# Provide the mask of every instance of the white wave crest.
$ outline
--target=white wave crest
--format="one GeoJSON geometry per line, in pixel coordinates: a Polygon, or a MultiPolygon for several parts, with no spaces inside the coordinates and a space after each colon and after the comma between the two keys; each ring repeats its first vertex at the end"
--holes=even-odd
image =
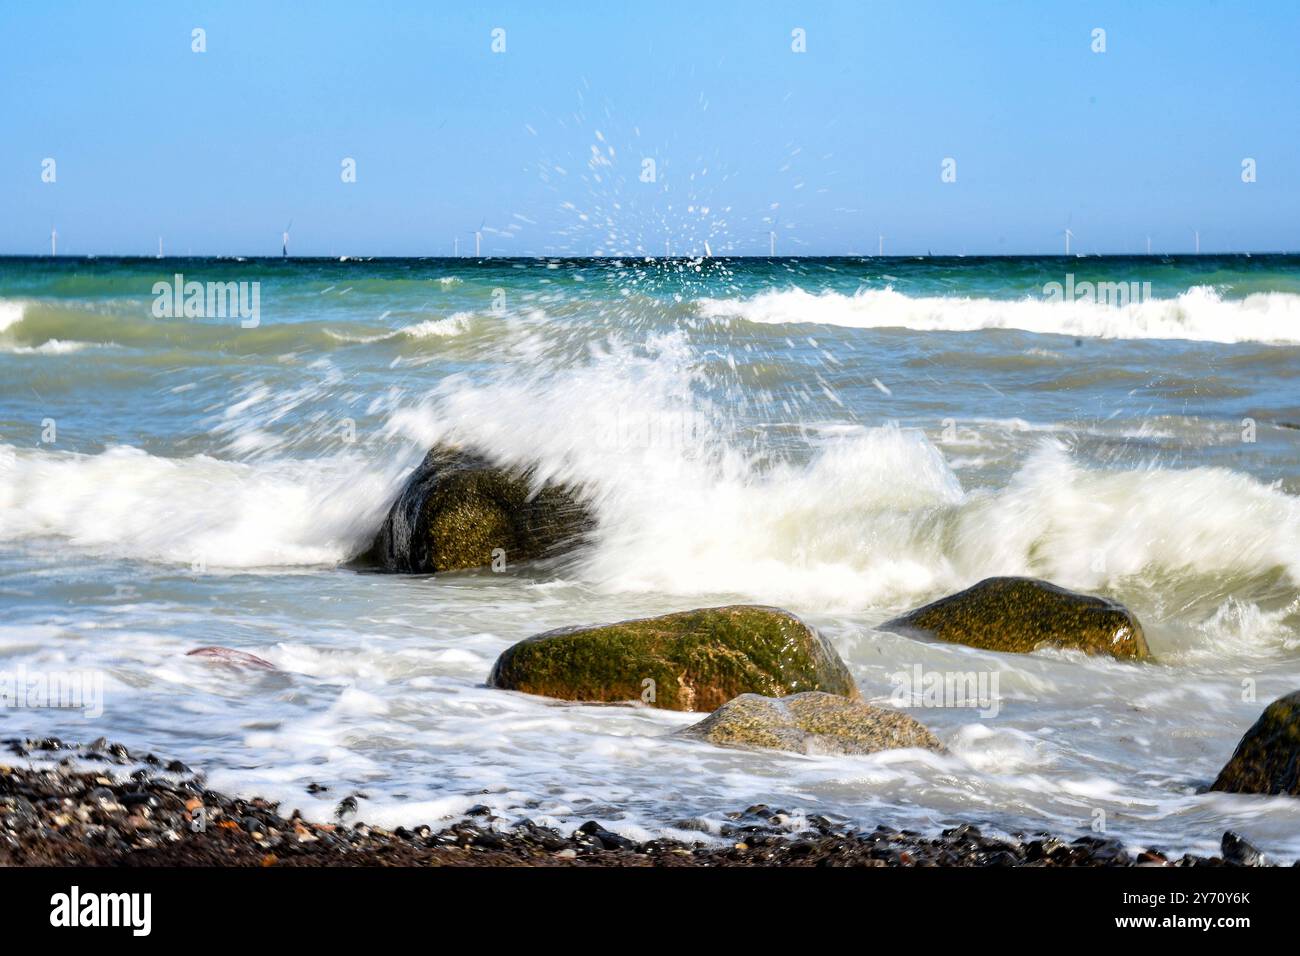
{"type": "Polygon", "coordinates": [[[852,295],[829,292],[815,294],[796,288],[762,293],[746,299],[701,299],[698,305],[702,315],[713,318],[738,318],[761,324],[816,323],[853,328],[903,328],[921,331],[967,331],[1005,329],[1083,337],[1123,339],[1179,339],[1218,342],[1300,343],[1300,295],[1276,292],[1251,294],[1242,299],[1223,299],[1214,289],[1195,287],[1171,299],[1152,299],[1124,306],[1086,301],[1008,300],[930,296],[912,297],[890,289],[861,291],[852,295]]]}
{"type": "Polygon", "coordinates": [[[25,305],[22,301],[0,299],[0,333],[4,333],[13,326],[21,322],[25,313],[25,305]]]}
{"type": "Polygon", "coordinates": [[[890,426],[852,429],[820,444],[809,461],[769,463],[738,446],[734,431],[691,394],[691,354],[677,336],[662,336],[651,356],[612,350],[558,376],[517,372],[493,384],[454,378],[444,381],[430,404],[396,414],[392,428],[424,446],[441,440],[471,444],[502,462],[538,463],[541,476],[576,482],[587,488],[599,517],[599,533],[579,569],[588,582],[604,590],[697,595],[735,595],[807,609],[852,611],[907,603],[917,597],[963,587],[989,575],[1020,574],[1049,578],[1067,586],[1092,590],[1155,574],[1264,575],[1280,569],[1300,583],[1300,499],[1242,473],[1221,468],[1096,470],[1079,465],[1059,443],[1045,440],[1003,488],[965,491],[942,453],[922,433],[890,426]]]}
{"type": "Polygon", "coordinates": [[[466,312],[458,312],[442,319],[427,320],[400,329],[400,334],[413,339],[450,337],[464,333],[470,328],[473,317],[472,313],[466,312]]]}
{"type": "Polygon", "coordinates": [[[334,564],[356,554],[376,530],[400,467],[379,465],[356,457],[240,463],[201,456],[179,459],[160,458],[135,448],[116,446],[96,455],[21,449],[0,444],[0,542],[51,536],[98,554],[212,568],[234,568],[334,564]]]}

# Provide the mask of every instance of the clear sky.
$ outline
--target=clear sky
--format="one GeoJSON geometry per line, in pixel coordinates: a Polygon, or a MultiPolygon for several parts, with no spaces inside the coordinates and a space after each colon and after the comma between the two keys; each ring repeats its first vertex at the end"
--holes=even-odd
{"type": "Polygon", "coordinates": [[[61,253],[153,254],[162,235],[168,254],[278,254],[281,232],[291,220],[291,252],[303,255],[436,255],[471,252],[479,225],[484,255],[649,254],[697,252],[767,254],[771,230],[782,254],[873,254],[883,233],[887,254],[1058,252],[1067,226],[1079,252],[1132,252],[1189,251],[1199,228],[1203,251],[1300,250],[1300,2],[1222,2],[919,2],[708,0],[497,2],[16,2],[0,4],[0,254],[44,253],[57,225],[61,253]],[[1241,182],[1245,158],[1256,160],[1257,182],[1241,182]],[[191,51],[195,27],[206,30],[206,53],[191,51]],[[806,53],[792,51],[794,29],[806,31],[806,53]],[[956,182],[941,181],[946,158],[955,159],[956,182]],[[1095,27],[1105,29],[1105,53],[1093,52],[1095,27]],[[504,29],[505,52],[492,52],[494,28],[504,29]],[[55,182],[41,181],[46,158],[55,159],[55,182]],[[356,182],[341,181],[348,158],[355,160],[356,182]],[[654,160],[654,180],[642,181],[646,159],[654,160]]]}

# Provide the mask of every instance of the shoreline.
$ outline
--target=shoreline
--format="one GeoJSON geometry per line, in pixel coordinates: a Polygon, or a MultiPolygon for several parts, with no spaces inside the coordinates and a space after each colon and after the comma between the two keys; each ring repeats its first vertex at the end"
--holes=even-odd
{"type": "Polygon", "coordinates": [[[101,739],[85,746],[52,738],[33,740],[9,738],[0,754],[0,866],[290,867],[419,866],[484,867],[543,866],[671,867],[690,866],[763,867],[818,866],[918,867],[1164,867],[1269,865],[1256,849],[1230,832],[1224,834],[1220,857],[1168,857],[1155,848],[1132,854],[1117,839],[1089,836],[1070,839],[1045,833],[990,837],[969,823],[945,831],[938,837],[884,827],[866,831],[812,814],[801,832],[783,828],[785,812],[760,805],[730,814],[720,842],[656,839],[636,843],[591,820],[568,835],[525,819],[508,821],[492,817],[487,807],[471,808],[465,821],[444,826],[383,829],[350,819],[325,822],[278,814],[279,804],[257,798],[241,799],[206,788],[203,776],[178,761],[165,762],[152,754],[134,755],[125,747],[101,739]],[[85,767],[85,763],[104,762],[104,773],[85,767]],[[33,758],[43,766],[16,766],[33,758]]]}

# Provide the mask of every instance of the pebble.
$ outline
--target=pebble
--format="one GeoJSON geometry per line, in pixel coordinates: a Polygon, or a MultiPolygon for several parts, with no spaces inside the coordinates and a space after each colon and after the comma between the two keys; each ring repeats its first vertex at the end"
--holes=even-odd
{"type": "MultiPolygon", "coordinates": [[[[466,821],[436,830],[426,825],[392,831],[343,821],[357,812],[357,792],[340,801],[337,823],[303,821],[297,813],[285,821],[274,802],[237,799],[202,787],[202,778],[170,769],[180,761],[166,763],[168,777],[155,776],[163,761],[149,754],[139,758],[144,768],[117,780],[108,775],[77,772],[75,760],[62,766],[0,767],[0,865],[119,865],[127,861],[156,865],[445,865],[528,864],[549,860],[616,865],[785,865],[1058,867],[1063,866],[1266,866],[1261,852],[1233,831],[1223,834],[1221,857],[1171,859],[1153,847],[1131,854],[1119,840],[1091,835],[1069,841],[1047,834],[988,837],[974,824],[957,825],[934,837],[882,825],[863,832],[842,818],[758,805],[727,815],[722,844],[704,836],[692,843],[663,838],[639,842],[616,833],[598,819],[589,819],[569,836],[525,818],[502,826],[486,805],[471,806],[466,821]],[[206,827],[191,825],[201,810],[206,827]]],[[[10,751],[60,761],[84,755],[78,745],[53,738],[3,741],[10,751]]],[[[622,814],[616,808],[586,804],[586,809],[614,821],[622,814]]],[[[126,749],[99,739],[93,747],[99,753],[128,753],[126,749]]],[[[704,820],[672,821],[683,830],[705,830],[704,820]]]]}

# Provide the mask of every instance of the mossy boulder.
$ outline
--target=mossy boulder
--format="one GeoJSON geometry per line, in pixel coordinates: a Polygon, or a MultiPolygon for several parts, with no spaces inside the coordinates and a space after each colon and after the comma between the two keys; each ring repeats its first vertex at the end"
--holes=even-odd
{"type": "Polygon", "coordinates": [[[921,607],[880,626],[884,629],[906,634],[917,634],[989,650],[1024,653],[1047,647],[1080,650],[1090,654],[1107,654],[1126,659],[1145,659],[1151,657],[1141,624],[1128,609],[1109,599],[1077,593],[1038,579],[1015,577],[988,578],[965,590],[921,607]]]}
{"type": "Polygon", "coordinates": [[[945,749],[931,732],[909,715],[823,692],[804,692],[777,699],[756,694],[743,694],[726,703],[700,722],[678,732],[682,736],[703,740],[723,747],[774,749],[810,754],[867,754],[888,749],[916,747],[937,751],[945,749]]]}
{"type": "Polygon", "coordinates": [[[1222,769],[1210,789],[1216,791],[1257,794],[1300,796],[1300,691],[1295,691],[1271,703],[1240,741],[1232,757],[1222,769]]]}
{"type": "Polygon", "coordinates": [[[638,700],[659,708],[686,711],[708,711],[743,693],[777,696],[816,690],[856,698],[859,693],[843,661],[820,634],[791,613],[775,608],[755,606],[728,606],[673,613],[658,617],[591,627],[557,630],[531,637],[507,649],[498,659],[488,680],[491,686],[567,700],[598,702],[638,700]]]}
{"type": "Polygon", "coordinates": [[[507,565],[563,553],[580,544],[595,522],[575,490],[558,484],[537,484],[531,471],[513,471],[497,467],[478,455],[435,447],[412,474],[390,510],[369,553],[370,561],[387,571],[426,574],[492,565],[495,554],[502,556],[507,565]]]}

